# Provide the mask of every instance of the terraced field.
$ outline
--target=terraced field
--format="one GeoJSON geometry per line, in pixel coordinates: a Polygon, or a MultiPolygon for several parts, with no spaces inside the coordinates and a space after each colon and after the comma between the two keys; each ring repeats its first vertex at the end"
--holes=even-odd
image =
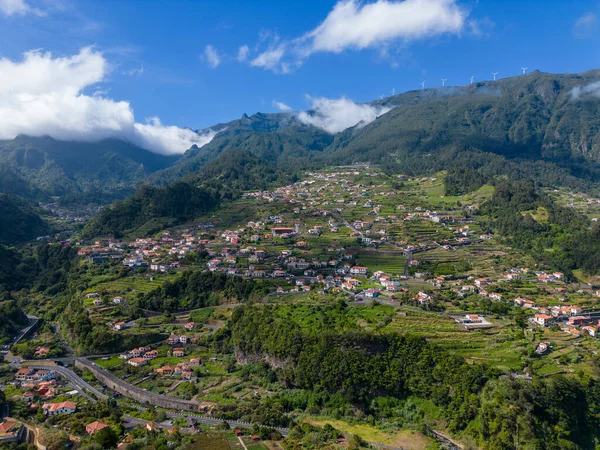
{"type": "MultiPolygon", "coordinates": [[[[146,293],[151,291],[159,287],[167,280],[172,281],[181,276],[181,272],[167,275],[156,275],[152,277],[144,276],[121,278],[115,280],[94,282],[90,282],[87,289],[84,293],[103,291],[116,294],[121,294],[125,296],[134,294],[139,292],[146,293]]],[[[92,304],[92,299],[86,299],[84,303],[88,306],[92,304]]]]}
{"type": "Polygon", "coordinates": [[[406,311],[407,316],[397,315],[387,328],[395,331],[414,334],[425,337],[429,341],[446,349],[457,355],[464,356],[468,362],[485,362],[494,366],[511,370],[517,370],[521,368],[521,349],[525,349],[523,340],[517,338],[513,329],[501,320],[491,320],[497,326],[489,330],[467,331],[452,318],[443,314],[406,311]]]}
{"type": "Polygon", "coordinates": [[[360,252],[357,256],[357,264],[367,267],[370,272],[379,271],[383,271],[389,274],[396,275],[403,274],[406,258],[402,255],[385,255],[379,252],[360,252]]]}

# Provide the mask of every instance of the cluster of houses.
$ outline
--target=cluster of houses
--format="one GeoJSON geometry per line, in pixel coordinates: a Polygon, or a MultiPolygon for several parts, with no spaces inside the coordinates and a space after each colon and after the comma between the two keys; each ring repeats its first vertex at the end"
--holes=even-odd
{"type": "MultiPolygon", "coordinates": [[[[147,346],[142,346],[128,351],[121,354],[119,358],[126,360],[128,364],[134,367],[141,367],[147,365],[152,360],[158,358],[158,350],[153,350],[147,346]]],[[[184,345],[197,342],[198,338],[196,336],[190,337],[173,333],[168,338],[167,343],[172,346],[184,345]]],[[[169,351],[169,356],[180,357],[185,357],[185,349],[178,347],[169,351]]],[[[186,329],[191,331],[195,327],[195,322],[188,322],[185,326],[186,329]]]]}
{"type": "MultiPolygon", "coordinates": [[[[85,256],[90,262],[103,263],[112,259],[120,260],[123,265],[132,268],[146,267],[152,271],[163,273],[169,272],[181,268],[179,258],[197,250],[202,243],[197,231],[183,230],[175,238],[170,231],[164,232],[160,239],[150,238],[139,238],[130,242],[110,241],[106,242],[98,241],[90,245],[79,243],[81,247],[78,251],[79,256],[85,256]]],[[[214,224],[199,224],[196,229],[212,228],[214,224]]]]}
{"type": "Polygon", "coordinates": [[[561,307],[554,307],[549,311],[545,309],[540,309],[540,312],[533,316],[532,321],[536,324],[543,327],[547,327],[555,324],[561,327],[564,331],[576,336],[587,335],[595,337],[598,332],[600,325],[600,320],[596,317],[586,316],[581,308],[576,306],[565,306],[561,307]]]}
{"type": "MultiPolygon", "coordinates": [[[[353,256],[343,250],[336,256],[331,256],[326,260],[304,256],[303,252],[309,247],[306,236],[317,237],[327,231],[337,233],[342,226],[347,227],[349,236],[355,236],[367,244],[376,246],[384,242],[406,245],[406,250],[419,250],[440,243],[418,244],[394,243],[383,224],[399,223],[404,219],[391,215],[386,217],[380,216],[382,205],[372,199],[376,196],[388,196],[396,194],[384,185],[366,185],[353,178],[359,176],[377,176],[376,172],[350,170],[324,173],[310,172],[305,180],[269,191],[245,193],[245,197],[272,201],[276,200],[294,204],[295,218],[285,218],[275,215],[251,221],[237,229],[219,229],[215,223],[198,224],[192,229],[166,231],[158,238],[139,238],[130,242],[99,241],[80,249],[81,254],[96,256],[108,254],[120,258],[127,267],[148,267],[152,271],[164,273],[182,268],[179,259],[188,253],[200,250],[206,251],[209,257],[206,266],[209,271],[223,273],[233,276],[286,278],[299,276],[314,277],[318,275],[367,275],[367,267],[352,265],[353,256]],[[369,209],[368,214],[374,216],[367,221],[359,219],[340,225],[333,215],[342,212],[345,207],[361,207],[369,209]],[[266,251],[250,245],[276,238],[290,239],[290,250],[284,250],[279,254],[268,255],[266,251]],[[301,214],[325,218],[321,224],[299,222],[301,214]]],[[[438,223],[469,221],[415,207],[413,211],[407,211],[402,204],[398,207],[408,219],[417,218],[429,219],[438,223]]],[[[469,239],[471,232],[467,224],[455,233],[462,239],[469,239]]],[[[393,293],[397,286],[390,284],[382,287],[393,293]]],[[[101,306],[103,301],[99,297],[92,300],[96,306],[101,306]]],[[[116,323],[114,329],[123,329],[125,324],[116,323]]],[[[310,288],[301,286],[298,291],[310,288]]],[[[343,288],[339,282],[335,287],[343,288]]],[[[419,264],[415,260],[411,265],[419,264]]]]}
{"type": "MultiPolygon", "coordinates": [[[[90,292],[92,293],[87,293],[85,296],[86,299],[92,299],[92,304],[97,307],[101,306],[105,303],[98,292],[90,292]]],[[[112,298],[112,303],[116,305],[125,303],[125,301],[124,297],[120,296],[116,296],[112,298]]]]}
{"type": "Polygon", "coordinates": [[[141,347],[135,348],[124,353],[119,356],[122,359],[126,360],[128,364],[134,367],[140,367],[146,365],[150,361],[158,357],[158,350],[151,350],[150,347],[143,346],[141,347]]]}
{"type": "MultiPolygon", "coordinates": [[[[468,294],[475,293],[493,300],[506,301],[503,295],[497,292],[489,291],[489,288],[497,283],[519,281],[525,278],[528,281],[536,281],[546,283],[558,283],[564,281],[564,274],[560,272],[555,272],[551,274],[544,272],[538,272],[533,275],[529,275],[529,269],[525,268],[513,269],[504,275],[502,279],[495,280],[491,280],[487,278],[476,278],[472,276],[468,277],[466,283],[461,280],[454,282],[455,287],[452,290],[457,294],[462,297],[468,294]]],[[[523,304],[521,299],[516,298],[515,302],[518,306],[531,307],[535,303],[527,301],[523,304]]],[[[433,280],[434,285],[442,286],[445,281],[442,277],[438,277],[433,280]]],[[[567,291],[563,286],[555,288],[557,293],[563,293],[567,291]]]]}
{"type": "MultiPolygon", "coordinates": [[[[11,418],[6,418],[0,422],[0,445],[7,444],[18,444],[26,441],[25,425],[21,422],[11,418]]],[[[59,414],[71,414],[77,411],[77,406],[75,402],[69,401],[64,402],[48,403],[43,404],[42,409],[48,418],[59,414]]],[[[97,432],[110,426],[102,420],[96,420],[86,425],[85,430],[88,435],[92,436],[97,432]]],[[[38,448],[47,448],[38,443],[38,448]]],[[[116,448],[124,448],[122,445],[116,448]]]]}
{"type": "Polygon", "coordinates": [[[15,380],[20,383],[20,387],[26,392],[18,396],[28,403],[32,403],[36,397],[46,399],[50,399],[57,395],[57,375],[56,371],[48,369],[35,369],[24,367],[17,370],[15,374],[15,380]]]}
{"type": "Polygon", "coordinates": [[[155,369],[155,373],[165,376],[181,376],[181,379],[188,381],[193,380],[193,374],[192,367],[200,366],[200,359],[196,358],[191,358],[188,363],[179,363],[175,366],[166,365],[159,368],[155,369]]]}
{"type": "MultiPolygon", "coordinates": [[[[300,205],[293,209],[296,215],[303,213],[319,216],[326,216],[337,213],[342,212],[345,207],[360,207],[368,209],[367,216],[374,216],[373,221],[356,220],[349,224],[349,236],[359,238],[366,244],[376,246],[384,242],[392,242],[384,228],[373,230],[374,226],[380,223],[396,223],[402,221],[409,221],[419,218],[442,224],[466,224],[474,222],[473,219],[451,214],[442,214],[436,211],[423,211],[423,208],[415,207],[413,212],[407,212],[408,208],[404,205],[398,205],[396,209],[405,216],[401,219],[393,215],[385,217],[381,216],[383,205],[375,202],[372,197],[379,196],[391,196],[397,194],[382,185],[367,186],[350,178],[358,176],[361,172],[353,171],[345,172],[314,173],[308,172],[305,180],[270,191],[249,192],[243,195],[247,198],[270,201],[279,201],[300,205]]],[[[471,234],[468,225],[454,233],[460,244],[471,243],[471,234]]],[[[328,232],[337,233],[340,226],[335,219],[330,218],[327,224],[328,232]]],[[[312,235],[320,235],[327,226],[319,225],[308,229],[307,234],[312,235]]],[[[483,235],[478,238],[484,240],[492,237],[488,235],[483,235]]],[[[376,176],[376,173],[366,173],[365,176],[376,176]]]]}
{"type": "MultiPolygon", "coordinates": [[[[173,345],[172,346],[180,344],[185,345],[189,343],[194,343],[198,339],[194,338],[190,338],[186,335],[179,335],[174,333],[169,336],[169,337],[167,341],[169,345],[173,345]]],[[[189,330],[193,329],[193,322],[189,322],[191,323],[186,324],[185,328],[189,330]]]]}
{"type": "Polygon", "coordinates": [[[48,381],[56,379],[56,371],[47,369],[33,369],[28,367],[24,367],[17,370],[15,374],[15,378],[17,381],[28,382],[33,382],[35,383],[48,381]]]}

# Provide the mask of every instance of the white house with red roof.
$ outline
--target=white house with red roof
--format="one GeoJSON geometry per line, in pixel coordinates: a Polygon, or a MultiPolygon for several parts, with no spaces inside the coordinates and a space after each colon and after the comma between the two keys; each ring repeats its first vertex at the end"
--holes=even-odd
{"type": "Polygon", "coordinates": [[[76,411],[77,407],[76,403],[69,401],[57,403],[47,403],[42,406],[42,408],[48,416],[52,416],[63,413],[68,414],[74,413],[76,411]]]}

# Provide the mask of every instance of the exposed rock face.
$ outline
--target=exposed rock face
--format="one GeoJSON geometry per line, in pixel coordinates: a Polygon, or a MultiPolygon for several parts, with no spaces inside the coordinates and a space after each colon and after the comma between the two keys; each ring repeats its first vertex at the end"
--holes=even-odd
{"type": "Polygon", "coordinates": [[[238,364],[251,364],[261,362],[266,362],[271,368],[276,369],[285,369],[293,367],[293,362],[289,358],[284,359],[275,357],[267,354],[246,353],[236,348],[235,350],[235,354],[238,364]]]}

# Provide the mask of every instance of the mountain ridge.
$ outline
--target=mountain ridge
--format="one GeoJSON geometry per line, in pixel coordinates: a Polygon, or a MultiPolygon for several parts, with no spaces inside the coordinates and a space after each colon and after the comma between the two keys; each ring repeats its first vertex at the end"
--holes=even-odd
{"type": "Polygon", "coordinates": [[[519,159],[546,166],[555,179],[586,179],[585,183],[595,182],[600,171],[600,101],[591,94],[575,96],[585,86],[600,79],[600,69],[575,74],[552,74],[535,71],[528,74],[491,81],[482,81],[464,86],[450,86],[410,91],[364,104],[368,106],[391,109],[370,123],[356,125],[334,134],[302,121],[296,112],[243,114],[240,118],[210,127],[216,134],[212,141],[201,147],[193,146],[182,155],[168,156],[158,155],[123,141],[109,140],[93,143],[79,143],[21,136],[11,141],[0,141],[0,191],[35,199],[61,195],[64,202],[87,201],[108,202],[126,197],[143,183],[166,185],[179,180],[208,183],[211,177],[240,180],[247,166],[270,165],[269,171],[278,176],[269,176],[262,182],[238,183],[241,188],[260,187],[283,174],[291,179],[304,169],[328,165],[370,162],[396,165],[397,170],[422,172],[443,169],[453,160],[486,159],[474,165],[491,173],[500,169],[485,169],[493,159],[496,165],[519,165],[519,159]]]}
{"type": "Polygon", "coordinates": [[[48,137],[34,137],[21,135],[12,140],[0,141],[0,184],[0,191],[38,200],[56,196],[78,196],[83,199],[87,197],[95,201],[105,195],[109,201],[131,195],[134,187],[144,182],[148,175],[173,163],[179,157],[160,155],[121,140],[111,139],[94,142],[61,141],[48,137]]]}

